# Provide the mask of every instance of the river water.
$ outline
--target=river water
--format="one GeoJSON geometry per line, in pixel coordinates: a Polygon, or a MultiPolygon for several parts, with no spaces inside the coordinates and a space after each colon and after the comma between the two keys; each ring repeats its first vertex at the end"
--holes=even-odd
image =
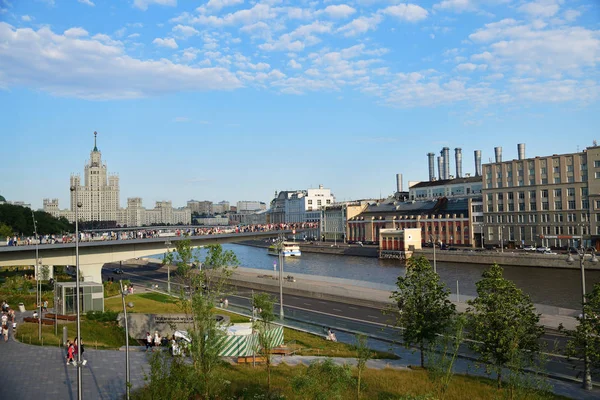
{"type": "MultiPolygon", "coordinates": [[[[301,257],[286,257],[284,263],[284,275],[303,274],[348,279],[358,284],[392,291],[398,276],[404,275],[405,267],[396,260],[385,260],[373,258],[322,254],[303,252],[301,257]]],[[[512,281],[520,288],[529,295],[534,303],[579,310],[581,304],[581,277],[578,269],[562,269],[504,266],[504,277],[512,281]]],[[[476,296],[476,282],[481,279],[482,272],[490,266],[479,264],[466,264],[442,262],[437,261],[437,272],[454,295],[457,291],[457,280],[461,300],[476,296]]],[[[274,264],[278,263],[278,257],[267,255],[267,249],[233,244],[224,244],[223,249],[234,251],[240,262],[240,267],[260,269],[273,271],[274,264]]],[[[600,283],[600,270],[586,271],[586,291],[590,292],[594,284],[600,283]]],[[[200,258],[204,259],[204,252],[200,251],[200,258]]]]}

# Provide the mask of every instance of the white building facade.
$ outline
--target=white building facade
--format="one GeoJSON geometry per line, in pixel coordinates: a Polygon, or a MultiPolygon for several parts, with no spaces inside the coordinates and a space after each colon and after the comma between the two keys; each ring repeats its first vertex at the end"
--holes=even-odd
{"type": "Polygon", "coordinates": [[[270,223],[291,223],[314,222],[319,222],[321,215],[321,210],[325,207],[334,203],[335,198],[330,189],[326,189],[321,184],[318,189],[313,189],[290,191],[284,191],[277,193],[275,198],[271,202],[271,213],[270,223]]]}
{"type": "Polygon", "coordinates": [[[108,174],[107,165],[102,163],[102,156],[97,147],[96,138],[97,133],[94,131],[94,147],[90,154],[90,158],[84,169],[84,180],[82,185],[80,175],[72,175],[70,179],[70,186],[77,189],[70,192],[70,210],[60,210],[58,199],[43,199],[43,210],[57,218],[64,217],[71,222],[75,222],[75,209],[78,203],[82,205],[78,210],[79,220],[83,222],[109,222],[122,226],[139,226],[157,224],[191,224],[191,212],[189,208],[173,209],[170,201],[158,202],[153,210],[146,210],[142,205],[142,198],[136,197],[127,199],[127,209],[120,208],[120,193],[118,176],[108,174]]]}

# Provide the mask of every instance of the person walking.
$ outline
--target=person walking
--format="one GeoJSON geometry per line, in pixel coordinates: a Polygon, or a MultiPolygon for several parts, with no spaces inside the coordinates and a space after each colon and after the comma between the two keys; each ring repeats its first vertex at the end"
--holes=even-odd
{"type": "Polygon", "coordinates": [[[71,364],[76,365],[74,359],[74,347],[71,341],[67,341],[67,358],[66,365],[67,365],[71,364]]]}
{"type": "Polygon", "coordinates": [[[158,332],[159,331],[155,331],[154,340],[154,346],[157,347],[161,345],[161,338],[158,332]]]}
{"type": "Polygon", "coordinates": [[[3,324],[2,327],[2,333],[5,342],[8,342],[8,324],[3,324]]]}
{"type": "Polygon", "coordinates": [[[147,332],[146,337],[146,351],[153,348],[152,347],[153,339],[150,333],[151,332],[147,332]]]}

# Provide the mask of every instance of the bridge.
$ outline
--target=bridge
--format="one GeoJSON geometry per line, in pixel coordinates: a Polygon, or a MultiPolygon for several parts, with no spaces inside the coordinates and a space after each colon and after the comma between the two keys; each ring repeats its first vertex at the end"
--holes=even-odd
{"type": "MultiPolygon", "coordinates": [[[[193,248],[214,244],[231,243],[248,240],[258,240],[275,237],[281,234],[288,235],[292,234],[293,230],[273,230],[267,231],[195,236],[174,236],[140,239],[79,242],[79,265],[84,281],[102,283],[101,270],[104,264],[122,261],[159,254],[174,250],[176,242],[189,239],[193,248]]],[[[38,244],[38,252],[41,265],[76,265],[76,248],[75,243],[66,243],[62,244],[38,244]]],[[[0,267],[11,266],[35,266],[36,254],[36,245],[26,246],[0,246],[0,267]]],[[[295,230],[296,234],[303,230],[295,230]]]]}

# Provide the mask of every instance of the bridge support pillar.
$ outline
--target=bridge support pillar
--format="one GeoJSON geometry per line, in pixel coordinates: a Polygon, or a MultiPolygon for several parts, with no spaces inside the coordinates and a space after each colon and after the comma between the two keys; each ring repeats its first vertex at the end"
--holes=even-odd
{"type": "Polygon", "coordinates": [[[101,271],[104,263],[96,263],[92,264],[80,264],[80,274],[83,278],[83,282],[91,282],[102,283],[102,278],[101,271]]]}

